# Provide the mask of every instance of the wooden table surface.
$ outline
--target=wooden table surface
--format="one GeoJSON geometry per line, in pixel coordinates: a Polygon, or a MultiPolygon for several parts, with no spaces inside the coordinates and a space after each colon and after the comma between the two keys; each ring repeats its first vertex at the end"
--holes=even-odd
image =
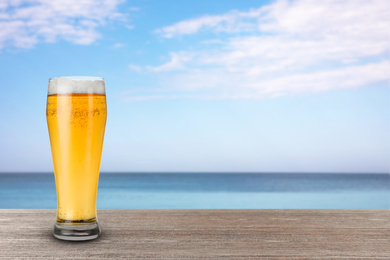
{"type": "Polygon", "coordinates": [[[135,258],[150,259],[175,259],[179,258],[198,259],[256,259],[263,258],[270,259],[297,258],[308,259],[390,259],[390,210],[229,210],[98,210],[98,216],[102,231],[101,237],[94,241],[82,242],[68,242],[55,239],[51,233],[55,218],[55,210],[35,209],[0,209],[0,258],[13,259],[105,259],[135,258]]]}

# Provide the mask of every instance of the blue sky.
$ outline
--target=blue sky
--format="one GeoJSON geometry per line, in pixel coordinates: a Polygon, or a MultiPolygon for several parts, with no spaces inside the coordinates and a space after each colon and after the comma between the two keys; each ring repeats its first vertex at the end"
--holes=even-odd
{"type": "Polygon", "coordinates": [[[388,19],[389,1],[383,0],[363,1],[312,1],[306,0],[288,1],[214,0],[172,1],[142,0],[132,1],[108,0],[102,1],[82,0],[17,0],[0,2],[0,117],[0,172],[53,171],[45,114],[47,85],[49,77],[80,75],[105,77],[108,102],[108,117],[101,171],[176,171],[315,172],[389,172],[390,148],[390,99],[389,78],[390,72],[389,39],[390,24],[388,19]]]}

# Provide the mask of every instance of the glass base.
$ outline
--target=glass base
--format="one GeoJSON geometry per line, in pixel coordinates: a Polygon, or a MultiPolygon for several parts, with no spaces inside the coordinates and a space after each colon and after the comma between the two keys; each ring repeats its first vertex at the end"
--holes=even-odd
{"type": "Polygon", "coordinates": [[[93,223],[83,224],[72,224],[68,223],[64,224],[60,223],[56,223],[54,226],[53,235],[58,239],[70,241],[83,241],[96,239],[101,234],[100,227],[97,221],[93,223]]]}

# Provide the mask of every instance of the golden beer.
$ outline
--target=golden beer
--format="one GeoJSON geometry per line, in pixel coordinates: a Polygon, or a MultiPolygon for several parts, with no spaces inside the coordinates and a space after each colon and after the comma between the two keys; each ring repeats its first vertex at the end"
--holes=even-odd
{"type": "MultiPolygon", "coordinates": [[[[100,166],[107,114],[106,99],[105,94],[87,93],[62,93],[52,94],[48,93],[46,114],[51,146],[57,194],[57,218],[54,235],[60,239],[73,240],[84,240],[96,238],[98,234],[94,238],[80,237],[76,233],[76,238],[66,237],[67,232],[72,228],[79,228],[86,227],[90,224],[96,224],[95,229],[98,229],[97,223],[96,204],[96,200],[100,166]],[[57,232],[60,235],[56,236],[56,229],[67,229],[65,233],[61,230],[57,232]]],[[[74,88],[78,92],[82,92],[84,88],[74,88]]],[[[75,92],[71,90],[61,92],[75,92]]],[[[93,92],[87,89],[84,92],[93,92]]],[[[60,91],[51,91],[55,93],[60,91]]]]}

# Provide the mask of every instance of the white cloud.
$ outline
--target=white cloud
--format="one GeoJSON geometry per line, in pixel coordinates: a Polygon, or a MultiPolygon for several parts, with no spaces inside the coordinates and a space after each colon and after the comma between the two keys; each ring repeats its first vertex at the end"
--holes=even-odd
{"type": "Polygon", "coordinates": [[[142,67],[137,65],[131,64],[127,67],[129,67],[129,69],[133,71],[140,72],[142,71],[142,67]]]}
{"type": "Polygon", "coordinates": [[[160,34],[167,38],[171,38],[178,35],[184,35],[193,34],[198,32],[203,29],[207,29],[219,32],[231,32],[248,31],[252,31],[256,29],[256,24],[246,20],[256,18],[264,12],[262,7],[258,9],[253,9],[248,12],[244,12],[232,11],[226,14],[221,15],[217,15],[211,16],[209,15],[198,18],[182,21],[171,26],[164,27],[160,29],[155,30],[155,32],[160,34]]]}
{"type": "Polygon", "coordinates": [[[225,14],[208,16],[183,21],[154,31],[171,40],[178,36],[200,34],[206,30],[216,33],[212,39],[201,39],[198,49],[191,47],[191,51],[170,52],[170,61],[156,67],[146,66],[143,70],[158,76],[162,89],[177,91],[177,96],[187,96],[192,93],[194,97],[221,98],[260,98],[307,92],[314,92],[381,84],[389,79],[390,66],[388,53],[390,44],[390,22],[389,18],[390,2],[386,0],[373,0],[369,1],[355,0],[326,0],[322,1],[302,0],[291,1],[281,0],[246,12],[232,11],[225,14]]]}
{"type": "Polygon", "coordinates": [[[125,46],[125,44],[121,43],[117,43],[113,45],[113,48],[121,48],[125,46]]]}
{"type": "Polygon", "coordinates": [[[155,67],[149,66],[146,68],[150,71],[157,72],[162,72],[175,71],[182,70],[186,69],[185,64],[186,63],[190,61],[191,61],[192,57],[191,56],[193,55],[182,52],[180,53],[170,53],[170,61],[160,66],[155,67]]]}
{"type": "Polygon", "coordinates": [[[12,1],[3,1],[0,5],[0,49],[8,46],[12,46],[20,48],[31,48],[40,41],[50,42],[54,42],[61,39],[77,44],[86,45],[90,44],[101,37],[97,30],[98,27],[103,25],[108,21],[112,20],[125,19],[123,15],[118,12],[118,6],[123,0],[22,0],[14,0],[12,1]]]}

